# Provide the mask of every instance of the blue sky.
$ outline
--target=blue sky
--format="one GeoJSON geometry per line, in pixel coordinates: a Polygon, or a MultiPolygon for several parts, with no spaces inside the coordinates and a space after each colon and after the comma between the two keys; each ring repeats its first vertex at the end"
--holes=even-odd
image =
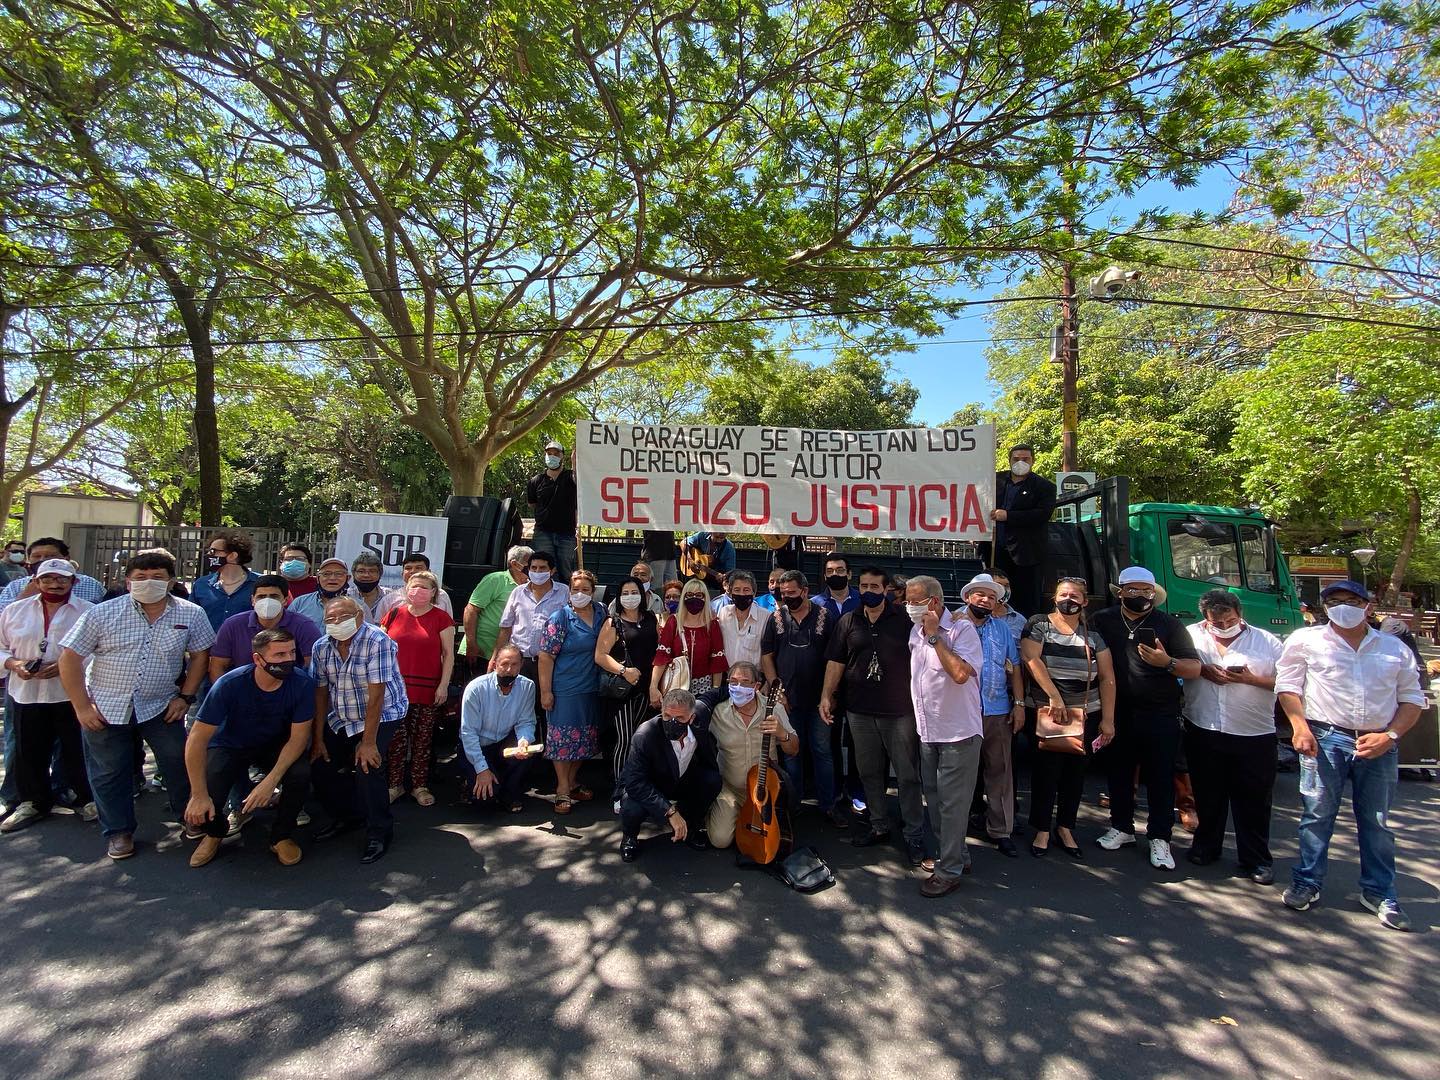
{"type": "MultiPolygon", "coordinates": [[[[988,378],[984,354],[989,330],[985,307],[967,311],[936,340],[919,343],[914,352],[889,357],[896,371],[912,382],[921,393],[916,410],[916,420],[923,425],[939,425],[970,401],[990,401],[996,389],[988,378]]],[[[1178,213],[1204,212],[1215,213],[1224,209],[1234,188],[1231,176],[1222,168],[1208,169],[1193,188],[1178,189],[1169,184],[1153,184],[1134,195],[1096,208],[1090,220],[1099,222],[1110,216],[1121,222],[1132,220],[1141,210],[1161,208],[1178,213]]],[[[985,299],[1003,290],[1006,283],[998,278],[980,289],[959,294],[968,299],[985,299]]],[[[815,364],[827,363],[830,357],[825,349],[800,355],[815,364]]]]}

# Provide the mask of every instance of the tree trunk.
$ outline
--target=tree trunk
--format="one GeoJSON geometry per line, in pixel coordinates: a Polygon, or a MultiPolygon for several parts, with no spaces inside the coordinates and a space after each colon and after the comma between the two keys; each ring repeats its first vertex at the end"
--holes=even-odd
{"type": "Polygon", "coordinates": [[[1397,598],[1403,586],[1415,545],[1417,541],[1422,519],[1422,502],[1420,492],[1410,479],[1407,471],[1404,475],[1407,504],[1407,515],[1405,529],[1400,547],[1395,560],[1386,594],[1391,598],[1397,598]]]}
{"type": "Polygon", "coordinates": [[[485,480],[490,460],[489,455],[483,455],[472,448],[462,448],[448,460],[452,477],[452,489],[454,494],[465,496],[479,496],[484,494],[485,480]]]}
{"type": "Polygon", "coordinates": [[[201,522],[222,522],[222,486],[220,444],[216,404],[215,361],[209,321],[201,312],[193,288],[171,284],[171,289],[189,341],[195,370],[195,398],[194,419],[197,453],[201,522]]]}

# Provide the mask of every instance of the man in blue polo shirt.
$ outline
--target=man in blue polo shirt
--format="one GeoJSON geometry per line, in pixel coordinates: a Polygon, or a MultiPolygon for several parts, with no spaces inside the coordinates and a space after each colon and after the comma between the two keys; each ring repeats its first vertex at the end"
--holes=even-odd
{"type": "Polygon", "coordinates": [[[296,644],[298,664],[307,666],[320,630],[315,623],[290,608],[288,598],[289,582],[282,575],[270,574],[258,577],[252,590],[253,606],[251,610],[231,616],[220,627],[210,653],[208,676],[213,683],[234,665],[247,663],[252,653],[252,640],[261,630],[282,629],[292,634],[296,644]]]}
{"type": "Polygon", "coordinates": [[[702,531],[689,536],[682,542],[679,562],[682,576],[700,578],[713,593],[724,589],[724,577],[736,567],[736,553],[733,545],[723,533],[711,531],[702,531]]]}
{"type": "Polygon", "coordinates": [[[190,600],[204,610],[213,630],[218,630],[227,618],[251,609],[253,588],[260,575],[248,569],[252,554],[252,543],[247,535],[237,532],[218,532],[210,539],[206,555],[206,566],[210,572],[193,583],[190,600]]]}
{"type": "Polygon", "coordinates": [[[251,662],[226,673],[213,684],[184,748],[191,793],[185,812],[186,823],[206,833],[189,860],[192,867],[204,866],[215,857],[229,828],[222,806],[235,784],[254,766],[268,770],[249,795],[242,808],[246,815],[268,806],[278,787],[280,795],[270,834],[270,849],[284,866],[299,863],[302,853],[292,838],[309,786],[309,754],[315,705],[315,682],[309,674],[296,668],[296,641],[289,631],[277,628],[259,631],[252,641],[251,662]]]}
{"type": "Polygon", "coordinates": [[[848,559],[841,552],[829,552],[823,560],[825,591],[812,597],[814,602],[829,609],[832,618],[836,620],[860,606],[861,600],[859,589],[852,587],[848,559]]]}

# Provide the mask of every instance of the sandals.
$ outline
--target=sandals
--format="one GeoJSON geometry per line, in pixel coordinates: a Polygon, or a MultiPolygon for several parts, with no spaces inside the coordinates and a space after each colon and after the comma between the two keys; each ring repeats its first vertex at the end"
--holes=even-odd
{"type": "Polygon", "coordinates": [[[393,786],[388,789],[389,802],[393,804],[403,796],[405,792],[403,787],[399,786],[393,786]]]}
{"type": "Polygon", "coordinates": [[[574,799],[569,795],[557,795],[555,801],[554,808],[555,814],[568,814],[572,812],[574,799]]]}
{"type": "Polygon", "coordinates": [[[425,787],[415,788],[412,794],[414,799],[417,804],[423,807],[428,807],[433,806],[436,800],[434,795],[425,787]]]}
{"type": "Polygon", "coordinates": [[[570,798],[575,802],[587,802],[594,799],[594,793],[591,789],[582,786],[571,789],[570,798]]]}

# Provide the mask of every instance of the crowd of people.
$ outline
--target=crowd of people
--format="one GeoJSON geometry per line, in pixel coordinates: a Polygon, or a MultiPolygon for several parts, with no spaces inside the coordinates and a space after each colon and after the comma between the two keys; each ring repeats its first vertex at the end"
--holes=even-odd
{"type": "MultiPolygon", "coordinates": [[[[966,583],[954,611],[935,577],[901,579],[832,551],[816,584],[778,558],[763,588],[718,531],[686,536],[673,559],[644,560],[603,588],[570,547],[512,546],[504,568],[480,580],[458,618],[424,555],[406,557],[401,587],[387,591],[374,555],[315,560],[300,543],[282,550],[276,572],[256,573],[247,536],[220,531],[207,546],[208,572],[184,590],[168,551],[135,554],[114,596],[76,570],[62,541],[45,537],[24,548],[24,568],[0,593],[0,657],[7,680],[3,833],[29,828],[67,803],[100,826],[111,859],[132,857],[146,745],[197,867],[210,863],[258,811],[269,811],[269,850],[287,867],[303,859],[296,837],[312,792],[327,816],[314,842],[356,831],[363,863],[383,858],[392,841],[397,799],[430,806],[445,759],[435,739],[459,697],[452,775],[464,804],[513,815],[539,790],[558,816],[597,798],[581,770],[606,773],[601,798],[619,819],[621,859],[640,858],[647,828],[698,850],[732,846],[751,768],[766,754],[783,776],[781,807],[790,822],[814,799],[809,828],[846,830],[861,849],[897,843],[929,898],[956,892],[972,869],[970,835],[1017,859],[1017,771],[1029,767],[1028,854],[1086,860],[1077,816],[1091,760],[1105,772],[1110,826],[1093,842],[1105,854],[1138,845],[1158,872],[1175,870],[1176,789],[1195,800],[1187,861],[1200,866],[1220,859],[1228,819],[1241,872],[1262,887],[1276,880],[1269,838],[1280,715],[1300,756],[1300,855],[1282,902],[1300,912],[1318,902],[1344,787],[1350,785],[1361,854],[1362,903],[1388,928],[1409,928],[1395,888],[1395,838],[1387,819],[1398,781],[1396,744],[1426,704],[1414,655],[1372,625],[1373,600],[1360,582],[1333,583],[1321,594],[1325,620],[1280,639],[1246,620],[1238,597],[1220,588],[1201,598],[1201,620],[1187,626],[1162,610],[1166,593],[1146,568],[1128,567],[1105,597],[1074,576],[1041,587],[1047,498],[1028,447],[1015,448],[997,486],[995,566],[966,583]],[[1143,846],[1136,820],[1138,785],[1147,789],[1143,846]]],[[[555,445],[533,487],[553,503],[567,490],[555,445]]]]}

